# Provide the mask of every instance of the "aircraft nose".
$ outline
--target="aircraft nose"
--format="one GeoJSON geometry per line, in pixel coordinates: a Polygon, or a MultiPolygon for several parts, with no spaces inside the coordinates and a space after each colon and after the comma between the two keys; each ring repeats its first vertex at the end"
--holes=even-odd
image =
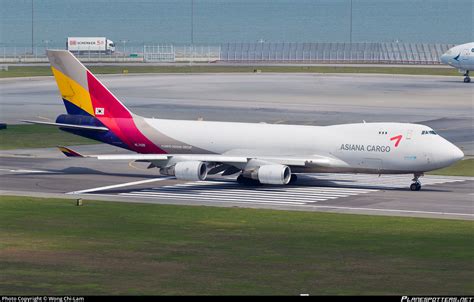
{"type": "Polygon", "coordinates": [[[456,162],[464,158],[464,154],[462,150],[457,147],[453,145],[454,148],[453,153],[453,158],[455,162],[456,162]]]}
{"type": "Polygon", "coordinates": [[[449,61],[447,53],[443,53],[445,54],[441,55],[440,60],[440,62],[444,64],[448,64],[448,59],[449,61]]]}
{"type": "Polygon", "coordinates": [[[460,160],[464,157],[464,153],[456,146],[450,142],[446,141],[444,145],[439,151],[438,157],[441,161],[444,166],[448,166],[451,165],[460,160]]]}

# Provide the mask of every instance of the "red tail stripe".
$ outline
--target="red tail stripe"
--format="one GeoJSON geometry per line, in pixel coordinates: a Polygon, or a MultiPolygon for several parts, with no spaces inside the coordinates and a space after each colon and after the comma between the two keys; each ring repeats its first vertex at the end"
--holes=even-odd
{"type": "Polygon", "coordinates": [[[157,146],[140,132],[140,131],[135,124],[132,115],[88,70],[87,72],[87,78],[89,90],[94,110],[98,107],[104,109],[101,115],[96,114],[96,118],[98,119],[124,143],[132,150],[138,153],[159,154],[167,153],[157,146]]]}

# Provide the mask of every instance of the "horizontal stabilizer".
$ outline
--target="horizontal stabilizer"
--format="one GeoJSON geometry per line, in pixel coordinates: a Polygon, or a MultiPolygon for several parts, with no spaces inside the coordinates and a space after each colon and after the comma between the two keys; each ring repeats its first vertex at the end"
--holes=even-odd
{"type": "Polygon", "coordinates": [[[57,147],[62,153],[68,157],[86,157],[79,153],[69,148],[62,146],[57,146],[57,147]]]}
{"type": "Polygon", "coordinates": [[[59,123],[49,122],[40,121],[22,120],[22,122],[26,122],[26,123],[43,125],[50,126],[54,126],[62,128],[75,129],[81,130],[102,131],[109,131],[109,129],[105,127],[93,126],[80,125],[70,124],[59,123]]]}

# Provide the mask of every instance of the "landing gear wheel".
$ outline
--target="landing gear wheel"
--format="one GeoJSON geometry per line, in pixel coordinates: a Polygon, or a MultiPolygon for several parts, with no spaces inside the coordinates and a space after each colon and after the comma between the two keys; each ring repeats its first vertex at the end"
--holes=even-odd
{"type": "Polygon", "coordinates": [[[410,186],[410,190],[413,191],[420,191],[421,189],[421,183],[419,181],[419,177],[423,176],[423,173],[415,173],[414,175],[413,182],[410,186]]]}
{"type": "Polygon", "coordinates": [[[465,75],[464,73],[465,78],[464,79],[464,83],[470,83],[471,81],[469,74],[469,71],[466,71],[465,75]]]}
{"type": "Polygon", "coordinates": [[[417,183],[412,183],[410,186],[410,190],[413,191],[420,191],[421,189],[421,184],[417,183]]]}
{"type": "Polygon", "coordinates": [[[247,178],[241,175],[240,174],[237,178],[237,182],[242,185],[249,186],[257,186],[261,185],[260,181],[249,178],[247,178]]]}

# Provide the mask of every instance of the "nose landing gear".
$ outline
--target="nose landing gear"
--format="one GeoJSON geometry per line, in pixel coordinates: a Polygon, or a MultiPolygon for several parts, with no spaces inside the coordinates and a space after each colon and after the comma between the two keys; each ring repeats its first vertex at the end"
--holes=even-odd
{"type": "Polygon", "coordinates": [[[419,180],[419,177],[423,176],[423,174],[417,173],[415,173],[414,176],[413,180],[412,178],[413,183],[410,186],[410,190],[413,191],[420,191],[421,189],[421,184],[419,180]]]}
{"type": "Polygon", "coordinates": [[[470,83],[471,81],[469,74],[469,71],[466,71],[465,75],[464,73],[465,78],[464,79],[464,83],[470,83]]]}

